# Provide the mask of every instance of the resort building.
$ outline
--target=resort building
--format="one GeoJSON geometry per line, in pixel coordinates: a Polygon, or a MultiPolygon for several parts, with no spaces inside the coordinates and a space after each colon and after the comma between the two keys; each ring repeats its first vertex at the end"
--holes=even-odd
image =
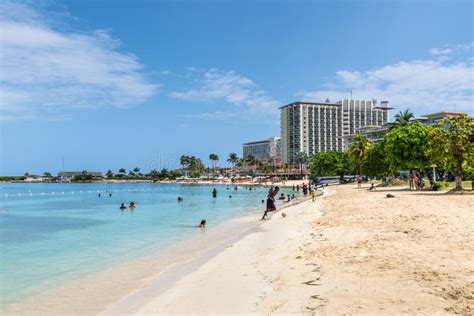
{"type": "MultiPolygon", "coordinates": [[[[356,134],[361,134],[366,136],[371,141],[375,141],[382,140],[390,127],[395,125],[395,123],[388,123],[383,126],[371,126],[363,127],[357,130],[355,134],[343,135],[344,150],[348,150],[354,141],[356,134]]],[[[457,112],[436,112],[438,113],[428,114],[421,117],[410,120],[410,122],[418,122],[426,126],[434,125],[446,118],[459,117],[463,115],[467,115],[467,113],[457,112]]]]}
{"type": "Polygon", "coordinates": [[[344,150],[346,140],[344,136],[358,133],[359,129],[367,127],[380,127],[387,124],[390,107],[387,101],[382,101],[380,106],[375,106],[373,101],[361,100],[345,99],[335,103],[326,102],[322,103],[304,102],[295,102],[281,107],[281,136],[282,158],[285,163],[295,163],[298,155],[301,151],[309,156],[317,152],[334,151],[339,151],[344,150]]]}
{"type": "Polygon", "coordinates": [[[451,119],[449,118],[459,117],[463,115],[465,115],[468,113],[456,112],[438,112],[436,113],[428,114],[423,116],[425,120],[425,125],[435,125],[439,122],[446,118],[451,119]]]}
{"type": "Polygon", "coordinates": [[[281,137],[272,137],[271,139],[246,143],[243,144],[243,157],[253,156],[260,161],[269,161],[278,157],[281,156],[281,137]]]}
{"type": "Polygon", "coordinates": [[[93,178],[103,178],[103,176],[102,172],[86,172],[88,171],[80,172],[68,172],[62,171],[58,173],[58,177],[62,180],[60,181],[69,181],[73,180],[75,176],[79,176],[83,175],[90,176],[93,178]]]}

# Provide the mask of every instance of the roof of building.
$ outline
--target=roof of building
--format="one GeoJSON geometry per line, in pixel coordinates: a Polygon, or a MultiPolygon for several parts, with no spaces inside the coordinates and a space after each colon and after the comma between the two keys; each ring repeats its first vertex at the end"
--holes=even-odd
{"type": "Polygon", "coordinates": [[[319,105],[332,106],[341,106],[341,104],[334,103],[318,102],[299,101],[296,101],[289,104],[283,106],[278,109],[281,109],[301,104],[319,105]]]}
{"type": "MultiPolygon", "coordinates": [[[[301,104],[319,105],[328,106],[340,106],[342,105],[342,101],[338,101],[334,103],[328,102],[318,102],[300,101],[296,101],[289,104],[283,106],[278,109],[281,109],[301,104]]],[[[392,107],[380,106],[374,106],[373,109],[389,110],[393,109],[392,107]]],[[[383,101],[380,103],[388,103],[388,101],[383,101]]]]}
{"type": "Polygon", "coordinates": [[[379,106],[374,106],[373,109],[389,110],[394,109],[393,107],[379,106]]]}
{"type": "Polygon", "coordinates": [[[442,111],[440,112],[439,112],[423,115],[423,117],[430,117],[442,115],[454,115],[458,116],[463,115],[467,115],[467,113],[459,112],[448,112],[442,111]]]}
{"type": "Polygon", "coordinates": [[[261,141],[257,141],[245,143],[242,144],[244,145],[255,145],[259,144],[270,143],[270,140],[263,140],[261,141]]]}

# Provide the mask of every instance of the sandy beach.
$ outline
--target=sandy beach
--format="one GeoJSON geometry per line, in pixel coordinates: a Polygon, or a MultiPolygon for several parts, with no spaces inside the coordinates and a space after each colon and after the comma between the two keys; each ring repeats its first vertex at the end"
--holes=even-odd
{"type": "Polygon", "coordinates": [[[314,202],[307,200],[274,213],[269,220],[256,223],[256,218],[244,218],[212,235],[203,234],[197,241],[200,250],[188,254],[180,244],[174,251],[160,256],[152,255],[57,289],[2,312],[6,314],[81,315],[90,314],[113,315],[191,314],[330,314],[472,314],[474,303],[474,215],[474,194],[453,195],[442,192],[411,192],[401,188],[385,188],[369,193],[367,186],[358,190],[354,184],[331,186],[314,202]],[[389,191],[396,198],[385,198],[389,191]],[[229,238],[228,230],[233,230],[234,237],[229,238]],[[242,223],[248,228],[242,234],[242,223]]]}
{"type": "MultiPolygon", "coordinates": [[[[474,230],[474,195],[449,195],[442,193],[414,192],[394,189],[381,189],[368,193],[367,188],[356,189],[354,185],[328,187],[326,194],[314,203],[309,201],[286,210],[287,216],[276,213],[255,232],[234,243],[193,272],[178,281],[169,289],[129,313],[142,315],[186,313],[197,314],[246,313],[260,314],[283,313],[327,314],[472,314],[474,303],[474,243],[472,238],[474,230]],[[384,197],[389,190],[396,198],[384,197]]],[[[106,314],[121,313],[112,306],[106,314]]]]}

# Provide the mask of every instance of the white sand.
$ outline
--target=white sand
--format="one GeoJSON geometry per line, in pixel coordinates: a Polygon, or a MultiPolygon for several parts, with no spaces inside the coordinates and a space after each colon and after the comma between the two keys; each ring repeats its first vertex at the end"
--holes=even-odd
{"type": "Polygon", "coordinates": [[[190,274],[180,280],[165,292],[142,304],[138,310],[126,311],[135,314],[212,314],[235,313],[271,314],[275,313],[338,314],[472,314],[474,303],[474,216],[474,196],[400,191],[390,191],[396,198],[385,198],[386,191],[369,192],[365,189],[356,189],[354,184],[329,188],[330,193],[314,202],[306,202],[284,211],[289,215],[284,219],[279,212],[260,227],[260,231],[246,236],[190,274]]]}

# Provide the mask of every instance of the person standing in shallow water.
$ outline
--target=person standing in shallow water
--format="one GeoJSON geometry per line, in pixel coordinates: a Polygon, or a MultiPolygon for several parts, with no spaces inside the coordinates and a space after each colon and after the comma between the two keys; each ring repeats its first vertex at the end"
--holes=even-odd
{"type": "Polygon", "coordinates": [[[213,199],[214,198],[218,197],[217,196],[217,191],[215,187],[212,192],[213,199]]]}
{"type": "Polygon", "coordinates": [[[268,194],[267,199],[266,211],[265,211],[261,220],[264,220],[267,215],[268,212],[276,211],[275,201],[275,197],[278,193],[279,191],[279,187],[271,188],[268,194]]]}

